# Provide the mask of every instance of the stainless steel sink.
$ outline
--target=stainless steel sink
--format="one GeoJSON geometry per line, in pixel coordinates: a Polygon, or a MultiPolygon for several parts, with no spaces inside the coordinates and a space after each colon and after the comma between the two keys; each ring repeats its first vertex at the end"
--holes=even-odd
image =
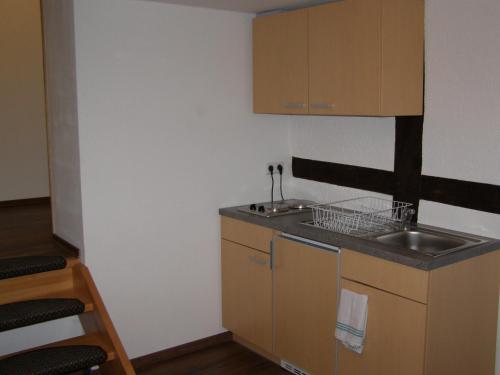
{"type": "Polygon", "coordinates": [[[429,230],[429,229],[418,228],[418,229],[403,230],[395,232],[372,236],[373,239],[385,244],[400,247],[435,257],[437,257],[454,252],[460,251],[486,242],[485,240],[471,236],[458,235],[453,233],[429,230]]]}

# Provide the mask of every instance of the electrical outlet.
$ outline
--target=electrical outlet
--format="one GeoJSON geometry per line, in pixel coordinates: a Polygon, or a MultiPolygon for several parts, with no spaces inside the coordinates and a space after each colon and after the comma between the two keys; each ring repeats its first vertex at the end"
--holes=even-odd
{"type": "Polygon", "coordinates": [[[266,173],[267,175],[276,174],[277,172],[277,167],[276,169],[277,165],[273,162],[271,162],[266,164],[266,173]],[[273,172],[271,173],[269,169],[271,167],[273,167],[273,172]]]}
{"type": "Polygon", "coordinates": [[[273,167],[273,171],[272,174],[274,175],[279,174],[277,166],[280,165],[283,167],[283,171],[285,171],[287,168],[285,163],[281,161],[277,161],[275,162],[270,162],[266,163],[266,174],[269,175],[271,174],[269,170],[270,165],[271,166],[273,167]]]}
{"type": "Polygon", "coordinates": [[[278,172],[279,174],[280,172],[280,168],[281,170],[281,174],[283,174],[285,169],[284,163],[280,162],[278,164],[277,162],[276,168],[278,172]]]}

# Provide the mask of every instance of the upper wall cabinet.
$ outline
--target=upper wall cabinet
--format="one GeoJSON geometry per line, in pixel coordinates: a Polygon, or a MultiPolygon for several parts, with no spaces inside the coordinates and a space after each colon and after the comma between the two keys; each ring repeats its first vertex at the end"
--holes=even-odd
{"type": "Polygon", "coordinates": [[[253,56],[254,64],[254,109],[255,113],[294,114],[308,114],[308,10],[304,9],[270,16],[254,18],[253,27],[254,52],[253,56]]]}
{"type": "Polygon", "coordinates": [[[422,115],[423,107],[424,18],[424,0],[342,0],[298,11],[256,18],[254,22],[254,112],[260,113],[382,116],[411,115],[422,115]]]}

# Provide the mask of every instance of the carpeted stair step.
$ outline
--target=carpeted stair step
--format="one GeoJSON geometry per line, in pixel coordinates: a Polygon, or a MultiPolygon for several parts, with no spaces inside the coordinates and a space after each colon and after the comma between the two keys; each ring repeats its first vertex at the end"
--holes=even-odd
{"type": "Polygon", "coordinates": [[[35,300],[25,301],[0,305],[0,332],[53,320],[75,315],[79,315],[85,311],[85,304],[77,299],[41,299],[35,300]]]}
{"type": "Polygon", "coordinates": [[[3,259],[0,260],[0,280],[44,272],[62,269],[66,267],[66,259],[61,256],[30,256],[26,257],[3,259]]]}
{"type": "Polygon", "coordinates": [[[76,346],[54,347],[36,350],[9,357],[0,361],[0,375],[57,375],[70,374],[77,371],[88,369],[94,366],[102,364],[107,361],[107,355],[105,351],[98,346],[79,345],[81,346],[76,346]]]}

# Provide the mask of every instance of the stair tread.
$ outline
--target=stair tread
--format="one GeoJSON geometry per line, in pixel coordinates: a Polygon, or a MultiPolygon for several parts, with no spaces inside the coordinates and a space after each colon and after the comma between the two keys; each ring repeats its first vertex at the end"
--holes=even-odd
{"type": "Polygon", "coordinates": [[[67,263],[65,258],[61,256],[26,256],[28,257],[23,257],[4,259],[0,259],[0,280],[38,273],[51,271],[65,268],[67,263]]]}
{"type": "Polygon", "coordinates": [[[80,314],[85,311],[85,304],[77,299],[64,298],[56,299],[52,298],[50,299],[41,299],[18,302],[0,305],[0,332],[31,325],[43,322],[80,314]]]}
{"type": "Polygon", "coordinates": [[[19,375],[57,375],[68,374],[77,371],[87,369],[106,362],[107,356],[106,352],[98,346],[82,345],[74,346],[52,347],[26,352],[0,360],[0,374],[19,375]]]}
{"type": "Polygon", "coordinates": [[[4,359],[22,354],[36,350],[48,348],[64,347],[71,346],[97,346],[104,350],[107,354],[107,361],[111,361],[116,359],[116,354],[109,340],[105,334],[99,333],[90,333],[55,342],[17,352],[11,353],[4,355],[0,355],[0,361],[4,359]]]}

